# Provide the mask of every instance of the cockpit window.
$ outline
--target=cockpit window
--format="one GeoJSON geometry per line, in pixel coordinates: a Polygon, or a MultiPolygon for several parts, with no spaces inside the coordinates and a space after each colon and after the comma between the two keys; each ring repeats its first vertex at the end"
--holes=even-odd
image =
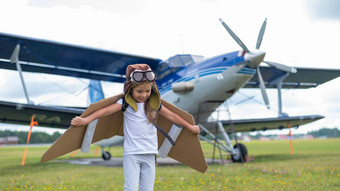
{"type": "Polygon", "coordinates": [[[157,78],[160,79],[169,74],[177,71],[193,63],[199,62],[204,60],[204,58],[203,56],[191,55],[188,54],[184,55],[176,55],[162,62],[161,62],[156,71],[158,75],[157,78]]]}

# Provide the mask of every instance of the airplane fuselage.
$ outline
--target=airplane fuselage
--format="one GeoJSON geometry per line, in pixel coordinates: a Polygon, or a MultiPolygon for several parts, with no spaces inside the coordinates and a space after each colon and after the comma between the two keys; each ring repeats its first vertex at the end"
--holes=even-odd
{"type": "Polygon", "coordinates": [[[226,54],[218,56],[199,62],[193,63],[176,72],[175,74],[170,74],[169,77],[161,79],[157,82],[163,99],[192,114],[197,120],[204,121],[212,114],[219,105],[229,98],[249,80],[255,75],[256,70],[249,68],[241,55],[241,52],[234,52],[226,54]],[[180,92],[175,92],[172,87],[172,85],[177,83],[190,83],[194,86],[192,90],[180,92]],[[199,113],[200,119],[197,118],[199,113]]]}

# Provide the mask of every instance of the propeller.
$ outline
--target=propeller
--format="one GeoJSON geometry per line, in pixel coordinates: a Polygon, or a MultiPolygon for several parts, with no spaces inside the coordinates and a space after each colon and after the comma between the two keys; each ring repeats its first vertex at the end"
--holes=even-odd
{"type": "Polygon", "coordinates": [[[267,20],[267,19],[266,17],[261,27],[258,37],[256,47],[256,49],[259,49],[262,42],[266,26],[267,20]]]}
{"type": "Polygon", "coordinates": [[[238,38],[236,34],[232,31],[224,21],[220,18],[219,20],[224,27],[229,33],[232,37],[239,45],[244,51],[248,53],[250,52],[243,42],[238,38]]]}
{"type": "Polygon", "coordinates": [[[265,84],[262,77],[259,67],[260,63],[263,62],[270,66],[282,71],[289,73],[295,73],[297,72],[296,68],[291,67],[281,64],[274,62],[264,61],[265,52],[259,51],[259,49],[261,45],[265,31],[267,23],[267,18],[265,18],[258,35],[256,46],[256,50],[251,52],[246,46],[231,29],[221,18],[219,20],[223,26],[228,32],[232,37],[239,45],[243,50],[243,51],[247,53],[244,55],[244,59],[248,62],[248,66],[252,68],[256,67],[259,84],[260,90],[261,88],[261,93],[265,104],[268,109],[270,108],[269,101],[266,91],[265,84]]]}
{"type": "Polygon", "coordinates": [[[284,71],[290,73],[296,73],[297,71],[297,69],[293,67],[291,67],[281,64],[275,62],[263,61],[265,63],[279,70],[284,71]]]}
{"type": "MultiPolygon", "coordinates": [[[[269,100],[266,91],[265,85],[262,76],[260,72],[259,65],[263,61],[265,53],[263,52],[258,51],[254,52],[250,52],[246,46],[237,36],[224,21],[220,18],[219,20],[224,27],[229,33],[232,37],[246,53],[250,54],[249,55],[245,55],[245,60],[248,61],[248,66],[253,68],[256,67],[258,76],[259,86],[260,87],[262,96],[265,104],[268,109],[270,108],[269,100]]],[[[262,25],[257,41],[256,49],[259,49],[260,46],[262,41],[265,30],[267,20],[266,18],[264,22],[262,25]]]]}
{"type": "MultiPolygon", "coordinates": [[[[265,63],[272,67],[276,68],[276,69],[290,73],[295,73],[297,72],[296,68],[291,67],[281,64],[275,62],[263,61],[265,63]]],[[[261,45],[263,38],[267,22],[267,18],[265,18],[265,19],[260,30],[257,41],[256,48],[257,49],[259,49],[261,45]]]]}
{"type": "Polygon", "coordinates": [[[269,100],[267,95],[265,86],[262,76],[260,72],[259,66],[257,66],[257,72],[259,83],[259,84],[261,91],[262,96],[265,104],[268,110],[269,108],[270,110],[269,100]]]}

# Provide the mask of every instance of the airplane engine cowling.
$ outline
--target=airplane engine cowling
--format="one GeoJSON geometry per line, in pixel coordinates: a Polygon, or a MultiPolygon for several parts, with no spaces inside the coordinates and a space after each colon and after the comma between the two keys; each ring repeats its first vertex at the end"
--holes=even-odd
{"type": "Polygon", "coordinates": [[[194,89],[194,85],[193,82],[181,82],[177,83],[172,83],[172,88],[173,92],[178,93],[184,93],[192,91],[194,89]]]}

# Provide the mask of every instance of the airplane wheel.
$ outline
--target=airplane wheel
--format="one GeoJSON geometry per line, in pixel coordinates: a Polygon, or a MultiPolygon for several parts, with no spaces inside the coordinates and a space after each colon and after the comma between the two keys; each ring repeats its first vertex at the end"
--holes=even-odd
{"type": "Polygon", "coordinates": [[[235,148],[236,153],[235,155],[231,155],[232,161],[235,162],[246,162],[247,160],[247,150],[246,146],[240,143],[234,145],[234,150],[235,148]]]}
{"type": "Polygon", "coordinates": [[[110,160],[111,158],[111,154],[109,152],[105,151],[104,153],[103,151],[102,158],[105,160],[110,160]]]}

